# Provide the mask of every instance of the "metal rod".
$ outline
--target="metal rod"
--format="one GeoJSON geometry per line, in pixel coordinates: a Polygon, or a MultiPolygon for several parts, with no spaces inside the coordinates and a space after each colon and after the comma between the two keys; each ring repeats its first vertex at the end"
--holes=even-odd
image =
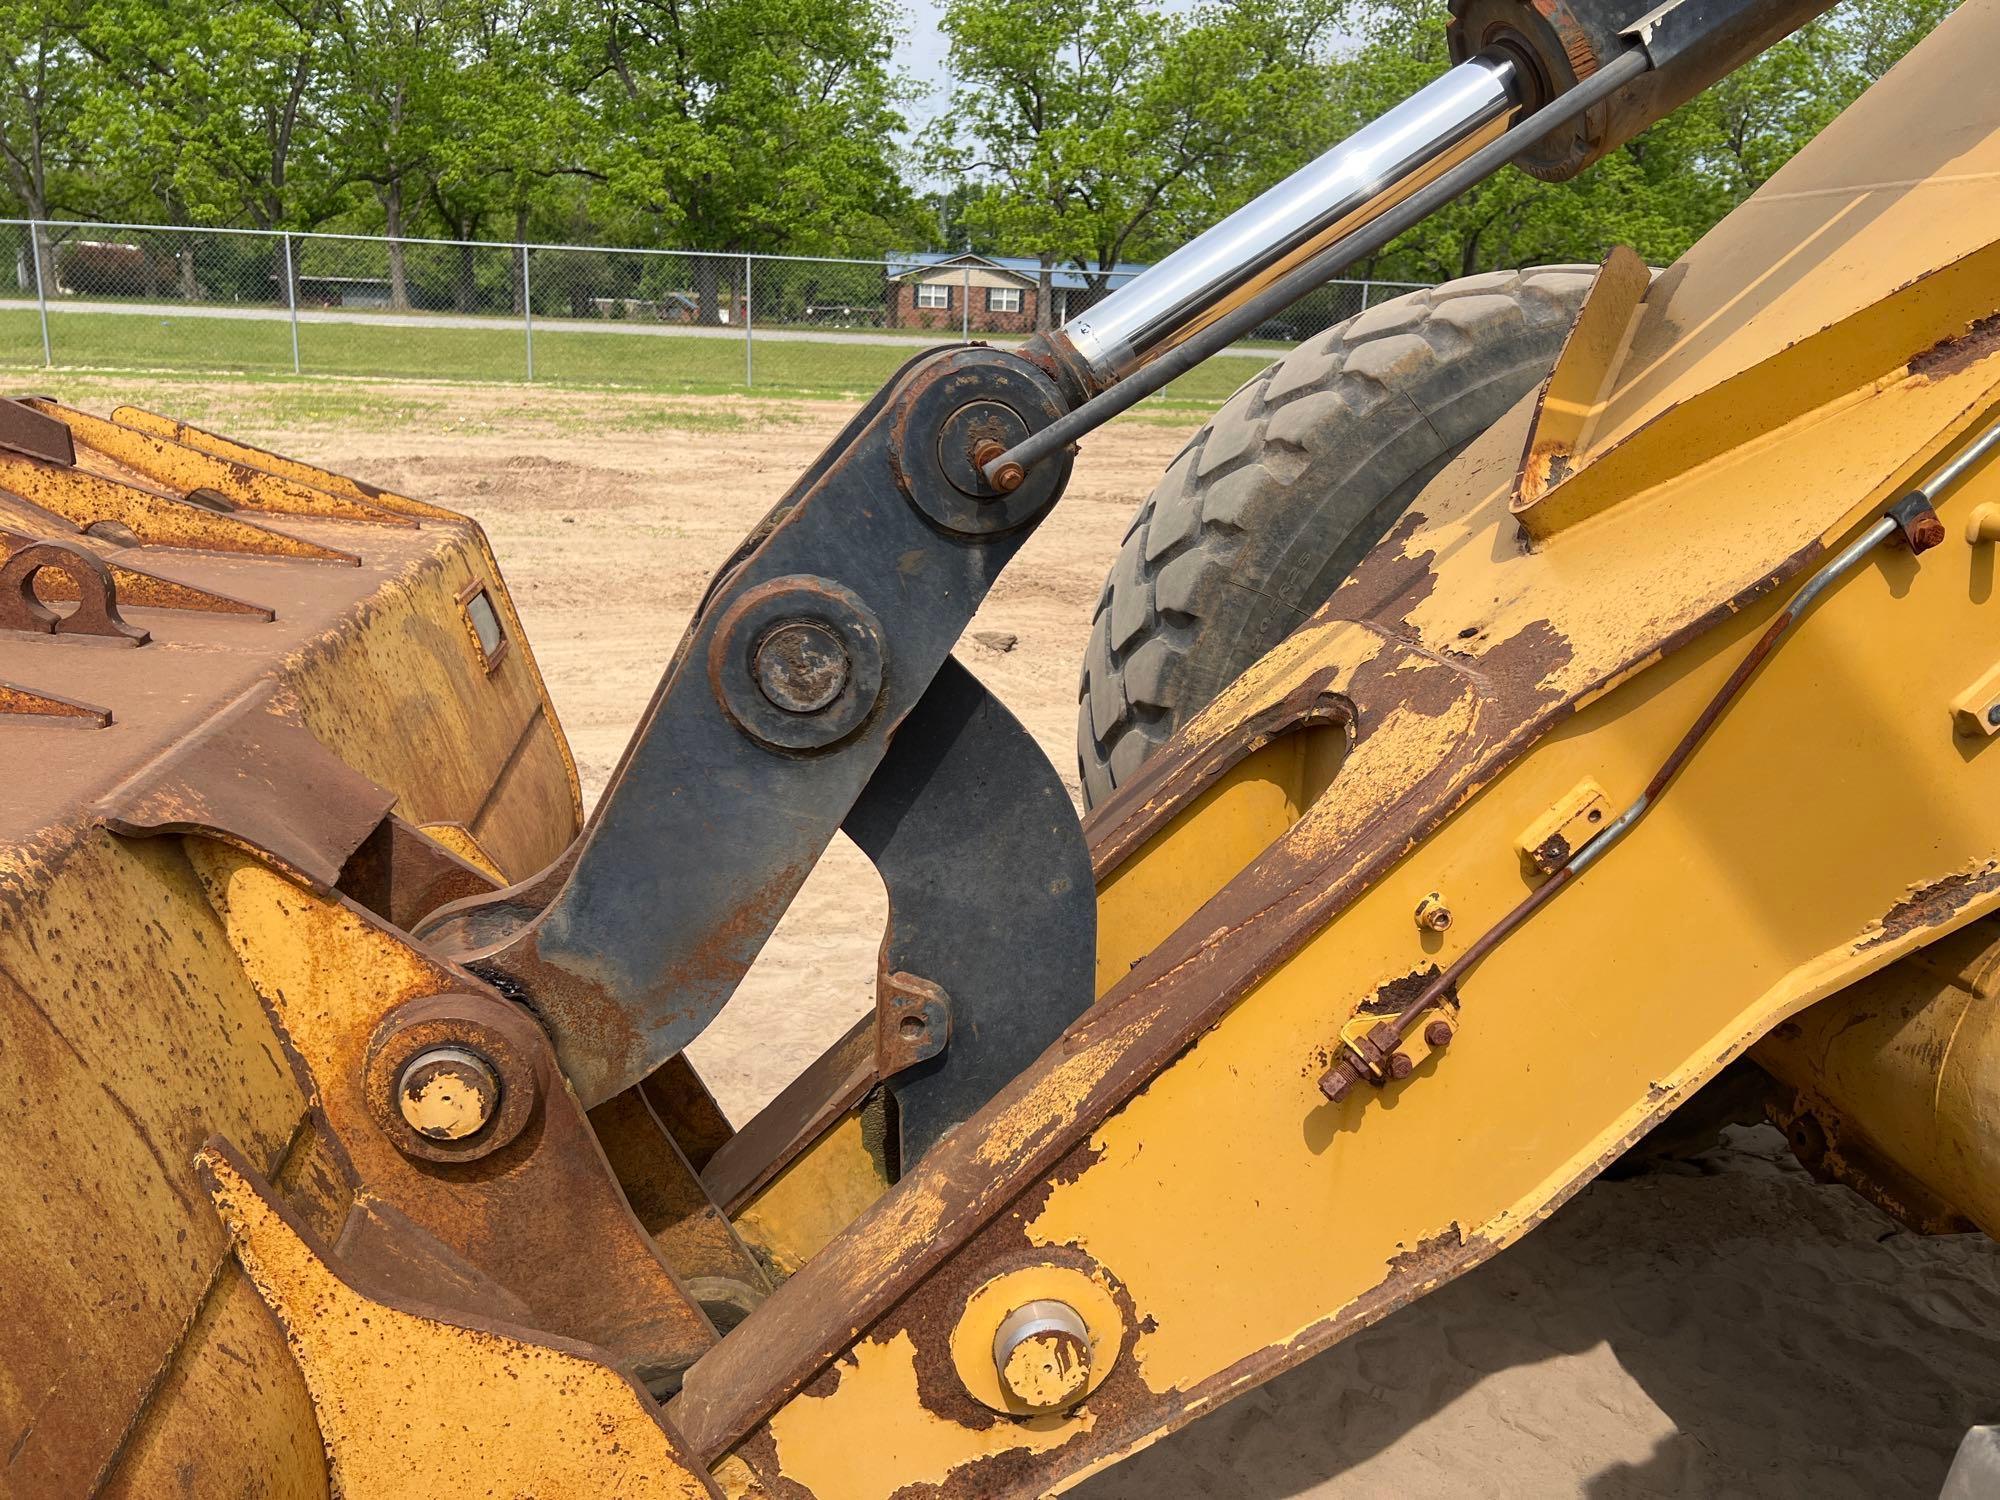
{"type": "Polygon", "coordinates": [[[2000,423],[1995,423],[1952,459],[1927,481],[1911,493],[1920,496],[1927,502],[1935,502],[1940,496],[1954,487],[1973,466],[2000,446],[2000,423]]]}
{"type": "Polygon", "coordinates": [[[1644,72],[1650,65],[1644,50],[1634,47],[1526,120],[1360,228],[1346,234],[1177,346],[986,464],[981,471],[991,485],[1009,465],[1025,471],[1168,384],[1332,277],[1334,272],[1388,244],[1401,233],[1527,151],[1532,145],[1644,72]]]}
{"type": "Polygon", "coordinates": [[[1381,213],[1417,183],[1499,134],[1518,109],[1515,63],[1498,55],[1480,55],[1457,66],[1071,320],[1063,332],[1099,385],[1108,385],[1163,353],[1364,221],[1381,213]]]}
{"type": "Polygon", "coordinates": [[[523,244],[520,249],[522,305],[524,332],[526,381],[531,383],[535,380],[530,263],[528,247],[523,244]]]}
{"type": "Polygon", "coordinates": [[[743,259],[743,310],[745,375],[744,383],[747,389],[754,384],[752,337],[752,266],[750,257],[746,254],[743,259]]]}
{"type": "Polygon", "coordinates": [[[46,293],[44,282],[41,225],[40,221],[29,220],[29,250],[33,267],[42,342],[44,348],[45,368],[53,365],[46,293]]]}
{"type": "MultiPolygon", "coordinates": [[[[1433,978],[1403,1009],[1369,1036],[1377,1050],[1394,1050],[1425,1014],[1453,992],[1462,979],[1543,906],[1616,846],[1654,807],[1727,710],[1815,604],[1834,585],[1856,569],[1883,544],[1900,538],[1915,552],[1936,544],[1943,534],[1931,504],[1954,487],[1980,458],[2000,447],[2000,423],[1994,423],[1923,485],[1895,504],[1798,588],[1678,741],[1636,799],[1574,852],[1540,885],[1472,943],[1461,956],[1433,978]]],[[[1340,1059],[1319,1081],[1323,1092],[1336,1103],[1369,1075],[1352,1056],[1340,1059]]]]}
{"type": "Polygon", "coordinates": [[[299,375],[301,371],[296,285],[291,248],[291,237],[288,231],[282,236],[283,266],[290,327],[291,354],[294,374],[299,375]]]}
{"type": "Polygon", "coordinates": [[[962,267],[962,304],[961,308],[962,328],[962,341],[970,343],[970,307],[971,297],[970,266],[962,267]]]}

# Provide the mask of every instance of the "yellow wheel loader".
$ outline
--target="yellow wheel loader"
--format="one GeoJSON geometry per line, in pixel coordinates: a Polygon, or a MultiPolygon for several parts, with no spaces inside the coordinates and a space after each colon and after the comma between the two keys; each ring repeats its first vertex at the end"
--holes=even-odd
{"type": "Polygon", "coordinates": [[[1505,167],[1569,177],[1826,7],[1825,0],[1453,0],[1453,71],[1075,320],[1017,351],[961,345],[919,353],[863,408],[717,572],[600,802],[586,820],[570,756],[486,539],[453,513],[134,407],[96,416],[38,396],[0,403],[0,738],[5,757],[0,1110],[0,1472],[17,1495],[991,1496],[1058,1492],[1496,1255],[1732,1064],[1761,1081],[1800,1155],[1918,1229],[2000,1228],[2000,599],[2000,0],[1973,0],[1680,262],[1655,275],[1633,254],[1438,292],[1307,344],[1249,384],[1175,464],[1126,544],[1095,626],[1081,705],[1088,820],[1017,722],[950,653],[998,570],[1056,507],[1086,434],[1472,184],[1505,167]],[[687,1060],[836,831],[868,853],[890,895],[874,1011],[738,1130],[687,1060]]]}

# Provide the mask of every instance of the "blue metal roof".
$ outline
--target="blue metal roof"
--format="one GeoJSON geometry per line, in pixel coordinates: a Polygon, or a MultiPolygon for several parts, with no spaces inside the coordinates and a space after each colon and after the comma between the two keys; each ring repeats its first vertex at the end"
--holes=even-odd
{"type": "MultiPolygon", "coordinates": [[[[892,252],[885,258],[890,276],[900,276],[931,267],[963,262],[1006,270],[1033,280],[1039,276],[1040,264],[1036,257],[989,255],[963,251],[892,252]]],[[[1079,290],[1088,287],[1088,278],[1071,263],[1059,262],[1051,268],[1051,287],[1061,290],[1079,290]]],[[[1121,281],[1148,269],[1147,263],[1120,262],[1111,270],[1121,281]]]]}

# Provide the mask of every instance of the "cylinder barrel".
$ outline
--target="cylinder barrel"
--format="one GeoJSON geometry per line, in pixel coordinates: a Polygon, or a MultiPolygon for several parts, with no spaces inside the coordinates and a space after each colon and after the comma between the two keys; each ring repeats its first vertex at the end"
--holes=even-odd
{"type": "Polygon", "coordinates": [[[1915,1229],[1934,1232],[1975,1227],[2000,1235],[2000,919],[1987,918],[1948,936],[1801,1013],[1764,1038],[1752,1052],[1753,1059],[1785,1086],[1776,1112],[1797,1154],[1817,1175],[1847,1183],[1915,1229]]]}

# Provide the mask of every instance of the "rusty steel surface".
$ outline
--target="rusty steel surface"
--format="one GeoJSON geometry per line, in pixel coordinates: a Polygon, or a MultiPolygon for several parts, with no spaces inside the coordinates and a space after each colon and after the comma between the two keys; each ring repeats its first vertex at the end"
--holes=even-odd
{"type": "MultiPolygon", "coordinates": [[[[276,612],[267,606],[168,579],[126,562],[104,559],[118,600],[127,606],[202,610],[216,613],[249,615],[268,622],[276,612]]],[[[75,583],[60,572],[51,572],[35,579],[36,593],[47,602],[69,602],[80,596],[75,583]]],[[[32,536],[0,525],[0,549],[10,558],[23,549],[51,544],[54,539],[32,536]]],[[[80,532],[72,535],[65,531],[58,544],[79,547],[91,544],[80,532]]]]}
{"type": "Polygon", "coordinates": [[[589,1121],[633,1212],[684,1284],[724,1334],[768,1293],[772,1283],[768,1270],[742,1241],[640,1089],[635,1087],[592,1109],[589,1121]]]}
{"type": "Polygon", "coordinates": [[[11,550],[0,570],[0,630],[96,639],[123,646],[142,646],[150,640],[149,632],[126,622],[119,611],[116,586],[108,566],[94,553],[66,542],[41,540],[11,550]],[[64,592],[73,597],[75,608],[65,613],[51,608],[38,597],[37,583],[46,572],[68,581],[64,592]]]}
{"type": "Polygon", "coordinates": [[[499,884],[495,876],[394,814],[388,816],[348,855],[337,880],[342,892],[404,931],[413,930],[429,913],[452,901],[496,890],[499,884]]]}
{"type": "Polygon", "coordinates": [[[217,1139],[199,1157],[200,1178],[247,1274],[283,1325],[317,1407],[332,1483],[347,1500],[475,1490],[564,1500],[607,1495],[692,1499],[719,1493],[640,1386],[586,1345],[401,1296],[365,1283],[288,1210],[233,1147],[217,1139]]]}
{"type": "Polygon", "coordinates": [[[648,1380],[669,1382],[715,1340],[709,1322],[681,1286],[619,1191],[589,1125],[562,1078],[545,1036],[525,1011],[476,986],[353,906],[310,894],[248,856],[191,838],[187,851],[245,971],[279,1022],[279,1038],[311,1087],[315,1114],[350,1160],[357,1186],[392,1205],[532,1309],[541,1327],[610,1349],[648,1380]],[[498,1116],[481,1132],[456,1140],[437,1140],[411,1129],[398,1104],[404,1070],[425,1049],[459,1046],[483,1056],[501,1076],[498,1116]]]}
{"type": "MultiPolygon", "coordinates": [[[[61,634],[0,636],[0,755],[34,770],[0,786],[0,1049],[36,1074],[36,1090],[0,1107],[0,1129],[31,1146],[0,1171],[10,1195],[43,1209],[0,1222],[0,1259],[11,1268],[0,1317],[13,1334],[0,1400],[7,1482],[24,1493],[237,1494],[236,1475],[261,1471],[276,1494],[323,1494],[324,1464],[309,1400],[257,1295],[223,1263],[224,1245],[188,1168],[207,1133],[224,1131],[330,1236],[339,1231],[353,1185],[315,1126],[264,1008],[233,957],[176,838],[128,839],[95,825],[95,802],[204,730],[233,702],[272,685],[329,754],[389,793],[411,821],[460,827],[514,876],[539,868],[570,841],[580,821],[571,765],[525,645],[489,675],[471,648],[454,598],[469,583],[484,582],[512,636],[519,626],[478,528],[432,506],[418,527],[312,517],[276,516],[245,551],[235,518],[154,488],[9,454],[42,488],[42,503],[0,493],[8,554],[49,541],[88,549],[108,566],[122,615],[152,639],[136,650],[61,634]],[[106,1205],[116,1205],[119,1233],[104,1234],[106,1205]]],[[[36,592],[60,611],[68,582],[45,569],[36,592]]],[[[320,848],[333,874],[345,835],[320,848]]],[[[319,814],[304,806],[278,810],[287,820],[319,814]]]]}
{"type": "MultiPolygon", "coordinates": [[[[1098,1002],[946,1110],[928,1151],[897,1152],[896,1086],[945,1075],[979,991],[1026,898],[972,915],[929,791],[957,785],[941,764],[878,792],[891,898],[884,1005],[734,1137],[684,1066],[638,1081],[717,1008],[877,766],[951,757],[949,642],[1039,500],[931,488],[946,424],[1022,368],[973,352],[918,363],[864,411],[716,578],[586,842],[575,840],[574,777],[525,650],[487,650],[462,608],[487,587],[508,639],[520,629],[476,532],[285,514],[284,526],[352,567],[299,555],[147,561],[205,589],[258,569],[276,620],[162,610],[141,650],[50,637],[0,639],[0,676],[117,710],[88,732],[13,713],[0,734],[76,747],[27,789],[3,789],[2,1043],[50,1084],[0,1111],[29,1190],[68,1172],[46,1219],[0,1225],[9,1321],[46,1331],[0,1404],[31,1482],[136,1493],[202,1441],[272,1457],[301,1493],[325,1481],[298,1442],[315,1429],[344,1488],[395,1487],[479,1446],[513,1485],[549,1495],[635,1488],[813,1500],[1046,1493],[1100,1468],[1471,1268],[1530,1230],[1724,1065],[1945,935],[2000,910],[2000,763],[1950,708],[1993,664],[1983,531],[1968,514],[2000,499],[2000,465],[1911,505],[1999,413],[2000,100],[1985,86],[2000,0],[1976,0],[1683,261],[1603,318],[1541,403],[1576,407],[1536,487],[1530,399],[1445,469],[1322,610],[1227,691],[1093,819],[1098,1002]],[[88,822],[101,789],[177,765],[263,683],[328,757],[395,798],[406,825],[299,840],[341,886],[300,884],[273,849],[211,819],[179,839],[115,837],[88,822]],[[1615,807],[1659,805],[1613,852],[1584,841],[1550,875],[1522,860],[1522,839],[1590,784],[1615,807]],[[765,646],[787,614],[749,616],[759,588],[826,609],[824,640],[765,646]],[[786,724],[847,703],[871,639],[883,670],[852,723],[828,735],[786,724]],[[441,955],[406,928],[480,934],[478,911],[527,935],[441,955]],[[950,1010],[953,1042],[928,1059],[881,1029],[950,1010]],[[142,1293],[115,1317],[76,1321],[73,1308],[105,1283],[142,1293]],[[1383,1092],[1319,1088],[1343,1047],[1383,1092]],[[241,1344],[275,1391],[260,1404],[225,1360],[241,1344]],[[114,1193],[127,1229],[103,1236],[89,1210],[114,1193]],[[715,839],[715,783],[731,785],[732,840],[715,839]],[[434,851],[420,827],[463,830],[466,843],[434,851]],[[473,873],[522,883],[466,899],[473,873]],[[1411,920],[1448,891],[1453,921],[1411,920]]],[[[1798,1077],[1788,1119],[1822,1161],[1929,1223],[1984,1213],[1980,1173],[1927,1173],[1956,1135],[1992,1133],[1989,1102],[1926,1045],[1901,1062],[1798,1077]],[[1931,1089],[1931,1117],[1881,1111],[1931,1089]]],[[[85,445],[75,472],[0,453],[0,479],[43,507],[187,545],[210,510],[114,473],[152,448],[78,422],[128,459],[85,445]]],[[[1991,964],[1980,958],[1921,1024],[1955,1040],[1991,964]]],[[[131,430],[257,467],[254,457],[142,419],[131,430]]],[[[1984,1036],[1974,1027],[1955,1066],[1976,1075],[1984,1036]]]]}
{"type": "Polygon", "coordinates": [[[98,822],[128,837],[198,832],[259,854],[281,869],[325,892],[336,884],[347,861],[380,826],[396,796],[345,765],[302,725],[295,705],[284,701],[273,682],[256,685],[106,795],[94,806],[98,822]]]}
{"type": "MultiPolygon", "coordinates": [[[[872,403],[721,571],[688,630],[574,854],[536,886],[548,896],[506,935],[486,941],[477,913],[462,913],[453,955],[532,1004],[552,1028],[565,1071],[587,1106],[624,1089],[680,1051],[721,1009],[823,850],[888,754],[893,736],[931,689],[976,604],[1067,479],[1067,459],[1047,466],[1007,497],[971,495],[952,484],[937,445],[937,427],[963,408],[1000,401],[1045,422],[1060,408],[1058,391],[1032,363],[999,351],[971,347],[916,360],[878,403],[872,403]],[[847,668],[797,683],[764,646],[778,627],[807,621],[844,652],[847,668]],[[712,838],[706,790],[724,782],[742,789],[729,839],[712,838]],[[663,883],[642,878],[669,851],[699,842],[705,855],[663,883]],[[810,713],[789,709],[770,694],[802,704],[837,682],[833,695],[810,713]],[[634,879],[649,887],[647,900],[634,900],[634,879]]],[[[1044,999],[1074,1014],[1089,998],[1081,991],[1044,999]]],[[[494,899],[509,914],[526,907],[513,892],[494,899]]]]}
{"type": "Polygon", "coordinates": [[[57,465],[68,466],[76,462],[75,446],[69,426],[41,409],[36,397],[10,399],[0,398],[0,448],[57,465]]]}
{"type": "Polygon", "coordinates": [[[699,1451],[745,1465],[767,1493],[865,1494],[887,1471],[817,1438],[873,1412],[923,1410],[924,1468],[894,1475],[951,1494],[1034,1492],[1127,1450],[1475,1264],[1536,1223],[1761,1029],[1995,902],[1977,872],[1885,941],[1906,888],[2000,843],[1983,799],[1993,767],[1959,755],[1939,684],[1979,650],[1958,565],[1885,552],[1812,623],[1814,648],[1773,658],[1659,818],[1487,963],[1481,990],[1507,1013],[1465,1028],[1408,1080],[1395,1108],[1356,1124],[1315,1102],[1329,1024],[1343,1019],[1327,976],[1370,994],[1389,979],[1366,968],[1421,941],[1393,875],[1418,850],[1419,894],[1459,869],[1461,929],[1480,934],[1519,897],[1518,831],[1594,768],[1616,792],[1642,788],[1768,623],[1774,595],[1976,433],[2000,396],[2000,365],[1985,355],[1940,368],[1925,355],[1993,311],[1982,245],[2000,238],[1990,193],[2000,121],[1972,75],[2000,23],[2000,6],[1970,7],[1652,290],[1592,447],[1550,499],[1583,480],[1593,505],[1532,526],[1508,509],[1531,413],[1525,404],[1446,471],[1319,616],[1234,687],[1094,822],[1100,869],[1153,859],[1242,747],[1285,726],[1250,727],[1278,701],[1301,713],[1337,694],[1355,741],[1329,796],[1159,943],[1044,1058],[808,1264],[691,1374],[672,1411],[699,1451]],[[998,1265],[1096,1257],[1149,1327],[1137,1360],[1061,1431],[996,1430],[928,1371],[956,1301],[998,1265]],[[1626,980],[1702,1001],[1623,1006],[1588,1070],[1555,1095],[1510,1093],[1546,1146],[1532,1161],[1473,1156],[1477,1178],[1441,1183],[1432,1164],[1464,1155],[1464,1125],[1571,1023],[1577,996],[1606,996],[1606,917],[1689,905],[1672,872],[1726,849],[1735,873],[1717,887],[1814,893],[1795,905],[1703,900],[1704,942],[1626,980]],[[1777,772],[1766,746],[1804,744],[1782,725],[1835,669],[1876,738],[1819,740],[1777,772]],[[1829,796],[1859,774],[1872,799],[1785,820],[1783,836],[1713,838],[1718,818],[1745,830],[1775,771],[1796,795],[1829,796]],[[1194,1242],[1150,1229],[1197,1185],[1219,1230],[1194,1242]],[[1260,1169],[1232,1177],[1202,1122],[1225,1117],[1260,1169]],[[1731,411],[1729,449],[1685,441],[1689,410],[1731,411]],[[1937,178],[1915,184],[1879,158],[1918,139],[1937,178]],[[1854,219],[1799,262],[1800,226],[1854,219]],[[1359,1201],[1372,1212],[1339,1228],[1308,1205],[1359,1201]],[[1817,346],[1810,390],[1790,385],[1802,336],[1817,346]],[[1958,654],[1913,666],[1906,633],[1958,654]],[[1887,789],[1859,769],[1887,755],[1902,769],[1887,789]]]}

